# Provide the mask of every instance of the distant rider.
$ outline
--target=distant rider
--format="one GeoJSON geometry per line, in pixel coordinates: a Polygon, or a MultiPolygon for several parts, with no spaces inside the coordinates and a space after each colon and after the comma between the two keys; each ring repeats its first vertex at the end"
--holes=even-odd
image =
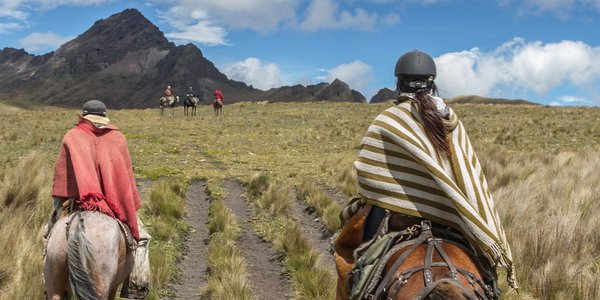
{"type": "Polygon", "coordinates": [[[191,85],[188,89],[187,94],[188,97],[194,97],[195,95],[195,91],[194,91],[192,86],[191,85]]]}
{"type": "Polygon", "coordinates": [[[173,96],[173,93],[170,85],[169,85],[164,92],[164,96],[167,98],[169,98],[173,96]]]}

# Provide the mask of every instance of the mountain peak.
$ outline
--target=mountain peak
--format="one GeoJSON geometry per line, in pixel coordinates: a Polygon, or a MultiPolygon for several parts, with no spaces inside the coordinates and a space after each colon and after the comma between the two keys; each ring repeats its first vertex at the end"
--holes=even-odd
{"type": "Polygon", "coordinates": [[[107,63],[114,62],[110,57],[116,58],[122,56],[125,52],[151,48],[168,49],[176,47],[167,40],[159,29],[136,9],[127,9],[104,19],[95,22],[93,26],[75,39],[68,42],[62,46],[56,51],[56,55],[63,57],[68,57],[73,51],[89,53],[96,50],[98,55],[104,57],[107,63]]]}

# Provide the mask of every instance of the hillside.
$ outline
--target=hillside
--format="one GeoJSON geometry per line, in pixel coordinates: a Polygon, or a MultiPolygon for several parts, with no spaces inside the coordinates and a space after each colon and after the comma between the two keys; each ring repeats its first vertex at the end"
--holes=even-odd
{"type": "Polygon", "coordinates": [[[243,101],[266,100],[270,102],[291,101],[342,101],[365,102],[365,97],[358,92],[350,89],[347,84],[337,81],[310,86],[283,87],[266,91],[258,90],[242,82],[231,80],[217,69],[213,63],[204,57],[200,49],[192,44],[177,46],[166,39],[163,33],[137,10],[127,9],[106,19],[99,20],[90,28],[72,40],[62,45],[54,52],[38,56],[30,54],[22,49],[5,48],[0,51],[0,99],[41,102],[49,105],[71,107],[79,107],[83,101],[94,98],[104,101],[110,108],[142,108],[155,107],[166,86],[171,84],[176,95],[184,96],[189,86],[193,86],[205,104],[211,103],[213,91],[218,88],[222,90],[228,103],[243,101]]]}
{"type": "Polygon", "coordinates": [[[490,98],[479,96],[471,95],[466,96],[459,96],[445,99],[446,103],[451,104],[492,104],[492,105],[496,104],[511,105],[541,105],[541,104],[521,99],[516,99],[494,98],[490,98]]]}

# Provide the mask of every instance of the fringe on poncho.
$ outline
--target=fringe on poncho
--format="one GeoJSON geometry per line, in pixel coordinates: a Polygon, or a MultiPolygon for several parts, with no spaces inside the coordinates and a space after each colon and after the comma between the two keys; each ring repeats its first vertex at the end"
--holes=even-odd
{"type": "Polygon", "coordinates": [[[451,130],[448,136],[451,152],[450,158],[439,154],[427,137],[420,118],[418,102],[411,99],[405,101],[381,113],[370,127],[362,142],[359,158],[355,163],[358,177],[359,190],[364,202],[405,214],[429,219],[437,223],[451,227],[463,233],[481,255],[485,255],[495,266],[507,269],[507,281],[513,288],[518,289],[514,273],[513,259],[487,182],[478,159],[462,124],[451,109],[446,125],[451,130]]]}

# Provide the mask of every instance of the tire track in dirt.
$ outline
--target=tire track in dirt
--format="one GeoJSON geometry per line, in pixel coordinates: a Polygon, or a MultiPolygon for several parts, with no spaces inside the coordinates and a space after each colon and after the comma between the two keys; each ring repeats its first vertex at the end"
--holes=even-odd
{"type": "Polygon", "coordinates": [[[227,193],[223,200],[226,205],[232,211],[236,218],[242,231],[239,243],[239,248],[243,253],[246,260],[248,273],[255,299],[262,300],[291,299],[290,291],[291,292],[289,280],[282,273],[282,267],[277,252],[267,243],[260,239],[253,229],[251,223],[252,214],[249,204],[244,196],[245,190],[241,183],[236,180],[227,180],[224,182],[227,193]]]}
{"type": "Polygon", "coordinates": [[[326,195],[340,206],[340,208],[344,207],[348,202],[350,197],[343,194],[326,184],[322,184],[323,185],[320,185],[321,189],[326,195]]]}
{"type": "Polygon", "coordinates": [[[294,189],[292,205],[291,208],[291,216],[299,225],[304,236],[308,241],[311,247],[317,251],[320,255],[319,260],[332,275],[335,274],[336,267],[334,258],[332,253],[331,240],[331,235],[322,224],[319,217],[314,210],[297,196],[296,189],[294,189]]]}
{"type": "Polygon", "coordinates": [[[186,195],[186,222],[190,227],[190,231],[186,239],[185,252],[183,257],[179,264],[181,275],[179,282],[175,284],[174,288],[177,299],[200,299],[200,293],[202,288],[206,285],[207,267],[205,259],[207,254],[208,247],[206,242],[209,237],[209,233],[207,224],[208,220],[208,208],[210,203],[206,192],[207,184],[207,180],[195,180],[190,183],[186,195]]]}
{"type": "Polygon", "coordinates": [[[136,183],[138,190],[139,195],[141,200],[143,201],[146,194],[150,191],[154,184],[154,181],[150,179],[144,178],[136,178],[136,183]]]}

